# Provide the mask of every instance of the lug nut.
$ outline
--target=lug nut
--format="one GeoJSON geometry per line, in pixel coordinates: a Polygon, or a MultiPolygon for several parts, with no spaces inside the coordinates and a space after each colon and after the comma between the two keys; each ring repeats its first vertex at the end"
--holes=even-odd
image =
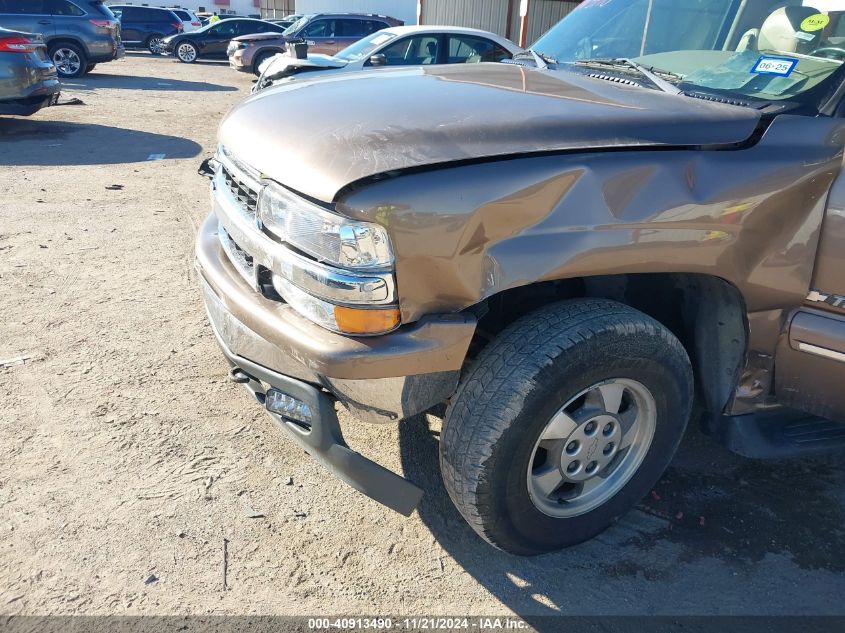
{"type": "Polygon", "coordinates": [[[580,443],[576,440],[572,440],[574,441],[570,441],[566,447],[566,452],[570,455],[575,455],[579,451],[580,443]]]}
{"type": "Polygon", "coordinates": [[[603,454],[606,456],[612,453],[614,449],[615,446],[613,442],[609,442],[611,443],[606,444],[603,449],[603,454]]]}
{"type": "Polygon", "coordinates": [[[566,469],[568,474],[575,474],[580,468],[580,462],[577,460],[570,462],[566,469]]]}
{"type": "Polygon", "coordinates": [[[604,427],[603,429],[603,433],[606,437],[612,434],[614,427],[612,422],[608,422],[604,427]]]}
{"type": "Polygon", "coordinates": [[[595,421],[589,421],[585,426],[584,431],[587,436],[591,435],[595,433],[597,426],[597,425],[595,421]]]}

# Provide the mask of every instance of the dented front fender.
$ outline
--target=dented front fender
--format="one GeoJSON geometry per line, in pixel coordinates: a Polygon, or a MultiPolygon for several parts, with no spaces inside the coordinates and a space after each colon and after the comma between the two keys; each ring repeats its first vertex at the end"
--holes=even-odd
{"type": "Polygon", "coordinates": [[[357,183],[337,205],[341,212],[387,226],[397,258],[396,271],[404,323],[433,312],[458,311],[505,290],[535,282],[610,274],[670,272],[705,273],[723,278],[739,288],[751,313],[799,305],[808,292],[827,193],[841,165],[845,122],[839,119],[781,116],[775,119],[757,143],[742,149],[706,150],[642,150],[571,152],[467,163],[398,174],[383,180],[357,183]]]}

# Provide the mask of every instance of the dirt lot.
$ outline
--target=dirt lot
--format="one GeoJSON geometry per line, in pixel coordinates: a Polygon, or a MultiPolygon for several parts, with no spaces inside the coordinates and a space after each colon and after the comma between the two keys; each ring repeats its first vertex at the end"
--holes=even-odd
{"type": "Polygon", "coordinates": [[[0,361],[28,357],[0,370],[0,613],[103,614],[227,613],[304,614],[563,614],[845,614],[845,458],[764,464],[738,459],[691,432],[669,473],[641,507],[595,541],[558,554],[525,560],[502,554],[483,544],[456,514],[439,482],[436,461],[437,416],[428,415],[395,427],[371,427],[343,417],[349,443],[429,489],[420,511],[406,520],[341,484],[282,438],[247,394],[225,379],[226,367],[207,326],[196,283],[192,250],[196,227],[208,210],[207,181],[195,173],[201,161],[212,153],[217,123],[228,108],[244,97],[252,79],[213,63],[190,66],[134,53],[125,60],[99,66],[91,76],[67,83],[64,98],[79,97],[85,105],[54,107],[28,119],[0,118],[0,361]],[[224,546],[229,567],[224,587],[224,546]]]}

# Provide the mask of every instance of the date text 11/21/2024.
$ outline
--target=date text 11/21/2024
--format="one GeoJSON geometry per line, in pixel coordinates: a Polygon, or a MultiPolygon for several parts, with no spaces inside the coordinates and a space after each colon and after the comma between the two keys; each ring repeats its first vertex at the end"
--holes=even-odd
{"type": "Polygon", "coordinates": [[[394,619],[387,617],[309,618],[307,623],[309,630],[320,631],[345,630],[373,630],[379,631],[401,630],[462,631],[531,630],[530,624],[519,618],[494,616],[488,617],[454,617],[422,616],[420,617],[404,617],[394,619]]]}

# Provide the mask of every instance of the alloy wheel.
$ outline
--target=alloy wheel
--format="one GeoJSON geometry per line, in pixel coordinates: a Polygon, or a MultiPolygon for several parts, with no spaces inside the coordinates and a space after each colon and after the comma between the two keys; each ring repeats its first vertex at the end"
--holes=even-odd
{"type": "Polygon", "coordinates": [[[197,56],[197,52],[195,47],[191,44],[187,43],[183,43],[178,46],[177,51],[177,55],[180,60],[181,61],[190,63],[196,60],[197,56]]]}
{"type": "Polygon", "coordinates": [[[656,426],[656,405],[653,395],[642,383],[631,379],[614,379],[594,385],[580,392],[560,408],[541,433],[535,445],[527,474],[529,496],[536,509],[551,517],[564,518],[583,514],[605,503],[627,483],[639,467],[651,445],[656,426]]]}
{"type": "Polygon", "coordinates": [[[72,76],[79,72],[82,63],[80,57],[74,50],[67,48],[58,48],[53,52],[52,60],[58,71],[61,75],[68,76],[72,76]]]}

